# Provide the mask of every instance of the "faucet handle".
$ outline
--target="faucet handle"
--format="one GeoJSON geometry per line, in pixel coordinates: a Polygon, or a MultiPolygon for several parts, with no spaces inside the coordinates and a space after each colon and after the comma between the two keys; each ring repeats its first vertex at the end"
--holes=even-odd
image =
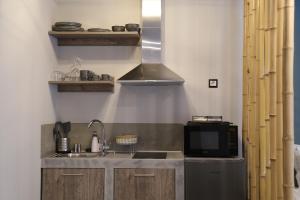
{"type": "Polygon", "coordinates": [[[103,150],[107,150],[111,148],[110,147],[111,143],[107,143],[106,139],[105,141],[104,139],[103,144],[102,146],[103,150]]]}
{"type": "Polygon", "coordinates": [[[110,148],[110,146],[108,145],[104,145],[102,146],[103,150],[109,150],[110,148]]]}

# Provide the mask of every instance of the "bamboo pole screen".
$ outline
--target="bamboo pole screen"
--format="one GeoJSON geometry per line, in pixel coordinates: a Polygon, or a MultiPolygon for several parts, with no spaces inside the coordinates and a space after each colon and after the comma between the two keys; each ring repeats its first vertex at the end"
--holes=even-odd
{"type": "Polygon", "coordinates": [[[293,145],[294,145],[293,90],[294,22],[294,0],[244,0],[244,37],[243,90],[243,135],[245,155],[248,165],[248,199],[255,200],[294,200],[293,194],[294,182],[293,172],[294,168],[293,145]]]}

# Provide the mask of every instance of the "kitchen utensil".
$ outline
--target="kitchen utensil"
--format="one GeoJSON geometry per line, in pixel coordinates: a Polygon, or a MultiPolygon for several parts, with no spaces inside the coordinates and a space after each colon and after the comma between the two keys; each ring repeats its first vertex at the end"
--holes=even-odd
{"type": "Polygon", "coordinates": [[[100,152],[100,145],[98,137],[96,134],[93,134],[92,139],[91,148],[91,152],[100,152]]]}
{"type": "Polygon", "coordinates": [[[65,80],[70,81],[78,81],[80,78],[80,71],[78,67],[75,67],[74,64],[71,68],[71,69],[67,74],[66,72],[65,80]]]}
{"type": "Polygon", "coordinates": [[[55,142],[59,137],[60,139],[60,135],[58,130],[54,127],[53,130],[53,136],[55,142]]]}
{"type": "Polygon", "coordinates": [[[66,122],[62,124],[64,133],[64,137],[68,137],[68,134],[71,130],[71,122],[66,122]]]}
{"type": "Polygon", "coordinates": [[[89,70],[80,70],[80,80],[83,81],[87,81],[88,79],[88,74],[89,70]]]}
{"type": "Polygon", "coordinates": [[[106,81],[111,80],[111,76],[108,74],[102,74],[101,77],[102,80],[106,81]]]}
{"type": "Polygon", "coordinates": [[[89,70],[80,70],[80,80],[83,81],[96,81],[101,79],[100,76],[93,72],[89,70]]]}
{"type": "Polygon", "coordinates": [[[81,151],[81,144],[74,144],[74,152],[76,153],[80,153],[81,151]]]}
{"type": "Polygon", "coordinates": [[[93,81],[97,81],[101,80],[101,77],[100,76],[95,74],[94,76],[93,74],[93,81]]]}
{"type": "Polygon", "coordinates": [[[90,28],[86,31],[91,32],[110,32],[112,31],[108,29],[98,28],[90,28]]]}
{"type": "Polygon", "coordinates": [[[65,137],[56,139],[56,152],[59,153],[68,153],[72,152],[70,150],[70,139],[68,138],[63,138],[65,137]]]}
{"type": "Polygon", "coordinates": [[[116,26],[112,26],[112,31],[115,32],[124,32],[125,30],[125,26],[121,26],[115,25],[116,26]]]}
{"type": "Polygon", "coordinates": [[[62,138],[64,134],[63,131],[63,126],[62,122],[58,121],[57,123],[56,121],[53,131],[53,135],[54,133],[55,137],[54,139],[56,140],[58,138],[62,138]]]}
{"type": "Polygon", "coordinates": [[[72,26],[57,26],[59,27],[55,26],[52,26],[52,30],[55,31],[84,31],[84,29],[80,27],[72,26]]]}
{"type": "Polygon", "coordinates": [[[138,138],[137,140],[137,135],[133,134],[124,134],[126,135],[122,135],[116,136],[116,144],[120,145],[124,145],[128,147],[129,149],[129,153],[134,154],[136,150],[135,145],[137,144],[138,138]]]}
{"type": "Polygon", "coordinates": [[[130,32],[137,31],[139,30],[139,24],[129,23],[125,25],[126,30],[130,32]]]}
{"type": "Polygon", "coordinates": [[[51,79],[54,81],[63,81],[65,78],[65,74],[63,72],[59,71],[53,71],[51,75],[51,79]]]}
{"type": "Polygon", "coordinates": [[[137,135],[131,134],[126,134],[128,135],[124,135],[116,136],[116,143],[120,145],[131,145],[136,144],[138,139],[137,140],[137,135]]]}
{"type": "Polygon", "coordinates": [[[81,23],[75,22],[57,22],[53,25],[57,27],[64,26],[68,26],[81,27],[81,23]]]}

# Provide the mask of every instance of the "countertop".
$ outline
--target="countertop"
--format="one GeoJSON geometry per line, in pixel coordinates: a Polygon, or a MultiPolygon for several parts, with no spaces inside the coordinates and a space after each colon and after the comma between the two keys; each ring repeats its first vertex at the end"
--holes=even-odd
{"type": "Polygon", "coordinates": [[[41,159],[41,167],[44,168],[170,168],[183,167],[184,161],[184,154],[180,151],[166,151],[167,155],[166,159],[132,159],[132,154],[128,153],[109,152],[105,157],[80,157],[76,158],[58,157],[54,157],[53,154],[46,156],[41,159]]]}

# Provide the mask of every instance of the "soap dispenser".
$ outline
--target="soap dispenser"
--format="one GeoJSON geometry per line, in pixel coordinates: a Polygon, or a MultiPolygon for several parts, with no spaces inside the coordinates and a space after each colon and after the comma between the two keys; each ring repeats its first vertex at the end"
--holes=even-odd
{"type": "Polygon", "coordinates": [[[91,152],[100,152],[100,146],[97,134],[93,134],[92,139],[91,148],[91,152]]]}

